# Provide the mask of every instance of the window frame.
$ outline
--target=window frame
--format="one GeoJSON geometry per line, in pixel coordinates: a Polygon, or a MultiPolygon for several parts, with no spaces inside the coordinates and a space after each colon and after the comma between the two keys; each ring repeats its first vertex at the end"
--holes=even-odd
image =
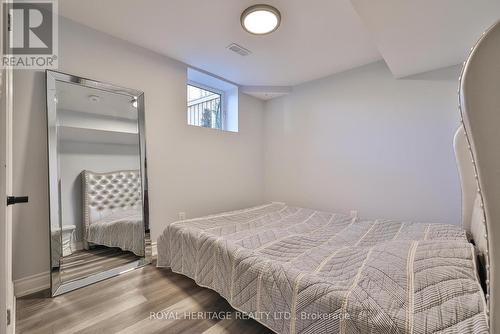
{"type": "MultiPolygon", "coordinates": [[[[204,127],[199,125],[189,124],[189,118],[187,124],[191,126],[200,127],[210,129],[223,131],[227,131],[226,128],[226,99],[224,91],[213,87],[202,84],[196,81],[191,80],[187,80],[186,86],[192,86],[196,88],[211,92],[220,96],[221,120],[221,128],[208,127],[204,127]]],[[[185,107],[189,108],[188,104],[189,102],[188,100],[185,107]]],[[[186,117],[188,117],[187,112],[187,108],[186,111],[186,117]]]]}

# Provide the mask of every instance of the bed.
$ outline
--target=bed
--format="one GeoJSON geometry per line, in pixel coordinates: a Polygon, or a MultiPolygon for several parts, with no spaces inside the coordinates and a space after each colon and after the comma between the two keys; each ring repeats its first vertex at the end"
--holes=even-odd
{"type": "Polygon", "coordinates": [[[123,250],[132,252],[138,256],[144,256],[144,231],[141,192],[141,179],[139,170],[128,170],[100,173],[84,170],[82,176],[84,239],[84,248],[88,250],[91,245],[99,245],[119,248],[123,250]]]}
{"type": "Polygon", "coordinates": [[[483,35],[465,63],[460,79],[459,104],[462,123],[453,140],[462,188],[462,226],[375,220],[357,220],[350,216],[288,206],[283,203],[272,203],[248,209],[171,223],[158,238],[158,265],[194,279],[198,285],[215,290],[236,309],[246,313],[277,333],[500,333],[500,318],[497,314],[500,307],[500,176],[500,130],[500,22],[483,35]]]}
{"type": "Polygon", "coordinates": [[[487,333],[486,304],[477,274],[474,246],[468,242],[465,231],[458,226],[401,222],[387,220],[359,221],[349,216],[288,206],[282,203],[271,203],[266,205],[209,217],[177,222],[168,226],[158,241],[158,265],[194,279],[198,285],[214,289],[236,309],[245,312],[277,333],[432,333],[436,332],[487,333]]]}

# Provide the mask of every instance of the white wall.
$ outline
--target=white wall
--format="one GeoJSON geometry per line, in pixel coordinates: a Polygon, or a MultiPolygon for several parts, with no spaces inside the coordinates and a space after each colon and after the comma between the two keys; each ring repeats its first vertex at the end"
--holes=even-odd
{"type": "MultiPolygon", "coordinates": [[[[152,236],[155,240],[165,225],[177,219],[178,211],[184,211],[191,217],[245,207],[262,203],[264,190],[263,181],[263,102],[245,95],[239,95],[239,133],[232,133],[190,126],[186,125],[186,68],[183,64],[66,20],[60,19],[59,39],[60,57],[60,71],[145,91],[146,128],[152,236]]],[[[49,248],[47,180],[45,94],[44,72],[19,70],[15,72],[14,121],[14,194],[19,195],[30,195],[30,203],[16,206],[14,210],[14,280],[47,271],[49,267],[49,248]]]]}
{"type": "Polygon", "coordinates": [[[352,209],[359,210],[360,217],[405,219],[460,224],[460,185],[453,152],[452,139],[459,122],[459,113],[457,107],[458,66],[398,80],[394,79],[384,63],[380,62],[295,87],[291,95],[267,102],[265,115],[266,133],[265,167],[266,175],[266,199],[284,201],[297,205],[340,212],[348,212],[352,209]]]}

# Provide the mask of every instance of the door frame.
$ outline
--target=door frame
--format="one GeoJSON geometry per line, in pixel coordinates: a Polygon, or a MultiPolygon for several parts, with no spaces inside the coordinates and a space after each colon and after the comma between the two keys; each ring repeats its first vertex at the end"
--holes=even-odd
{"type": "MultiPolygon", "coordinates": [[[[15,333],[15,322],[16,316],[15,301],[12,274],[12,207],[7,205],[7,196],[12,194],[12,130],[13,108],[13,72],[12,68],[1,69],[0,122],[0,146],[0,180],[0,224],[2,239],[0,244],[3,259],[0,263],[5,268],[1,268],[2,276],[0,280],[1,284],[2,294],[5,299],[0,306],[2,311],[0,325],[0,333],[12,334],[15,333]]],[[[0,1],[0,13],[1,21],[5,22],[4,18],[3,3],[11,3],[11,1],[0,1]]],[[[0,25],[0,37],[7,33],[4,25],[0,25]]],[[[0,54],[3,54],[3,38],[0,38],[0,54]]],[[[9,37],[7,34],[7,41],[9,37]]]]}

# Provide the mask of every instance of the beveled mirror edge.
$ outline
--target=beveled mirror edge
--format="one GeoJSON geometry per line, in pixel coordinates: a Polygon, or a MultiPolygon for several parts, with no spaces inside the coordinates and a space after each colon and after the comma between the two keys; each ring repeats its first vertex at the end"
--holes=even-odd
{"type": "MultiPolygon", "coordinates": [[[[147,177],[144,101],[144,93],[138,90],[123,87],[53,70],[46,70],[46,106],[47,128],[47,149],[49,220],[49,264],[51,296],[54,297],[124,273],[151,263],[152,259],[152,253],[149,226],[149,211],[147,177]],[[57,165],[57,138],[55,94],[55,85],[56,81],[71,83],[91,88],[99,89],[119,94],[128,95],[137,98],[139,140],[141,184],[143,204],[144,239],[144,257],[136,261],[75,280],[64,283],[60,278],[60,267],[52,269],[52,218],[57,218],[57,226],[61,229],[58,219],[59,213],[59,207],[57,179],[57,166],[54,167],[54,160],[57,165]],[[55,155],[56,159],[50,159],[55,155]]],[[[59,234],[62,239],[62,233],[59,234]]]]}
{"type": "Polygon", "coordinates": [[[70,281],[66,283],[61,284],[54,289],[52,289],[51,296],[53,297],[90,285],[119,275],[124,274],[132,270],[140,268],[150,263],[145,258],[131,262],[130,263],[107,270],[102,272],[87,276],[77,280],[70,281]]]}

